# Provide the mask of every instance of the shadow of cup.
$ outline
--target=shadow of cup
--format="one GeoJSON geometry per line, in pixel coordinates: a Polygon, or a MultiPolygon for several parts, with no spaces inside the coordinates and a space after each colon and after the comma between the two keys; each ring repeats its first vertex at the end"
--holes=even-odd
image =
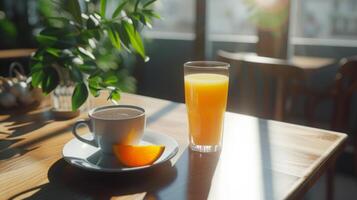
{"type": "MultiPolygon", "coordinates": [[[[48,177],[50,184],[54,184],[59,191],[63,189],[68,189],[77,194],[83,197],[97,197],[103,199],[124,195],[136,194],[146,192],[150,195],[154,194],[164,187],[168,185],[176,178],[177,174],[176,168],[172,166],[170,162],[168,162],[149,168],[138,171],[127,172],[123,173],[110,173],[94,172],[88,171],[74,167],[68,164],[64,159],[61,159],[52,165],[48,172],[48,177]]],[[[54,195],[57,191],[53,191],[54,195]]]]}

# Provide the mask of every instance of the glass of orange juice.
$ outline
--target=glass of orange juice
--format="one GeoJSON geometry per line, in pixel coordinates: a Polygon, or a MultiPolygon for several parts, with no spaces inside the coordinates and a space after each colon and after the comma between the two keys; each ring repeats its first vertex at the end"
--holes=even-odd
{"type": "Polygon", "coordinates": [[[185,99],[189,122],[189,131],[190,147],[193,151],[206,152],[215,152],[221,149],[222,141],[224,118],[224,114],[226,110],[228,92],[229,76],[229,64],[223,62],[209,61],[195,61],[193,62],[188,62],[184,64],[184,73],[185,99]]]}

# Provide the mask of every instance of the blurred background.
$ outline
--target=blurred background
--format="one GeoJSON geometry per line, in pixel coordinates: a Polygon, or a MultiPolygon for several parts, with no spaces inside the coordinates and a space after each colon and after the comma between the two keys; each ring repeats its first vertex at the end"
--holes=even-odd
{"type": "MultiPolygon", "coordinates": [[[[146,62],[134,58],[128,63],[127,73],[134,78],[131,83],[136,86],[129,87],[127,91],[184,103],[183,80],[183,63],[192,60],[222,60],[231,63],[229,111],[244,113],[274,120],[278,120],[344,132],[351,136],[345,152],[337,162],[333,183],[334,191],[332,195],[337,199],[353,199],[357,194],[357,158],[356,154],[357,112],[356,85],[357,28],[357,0],[301,0],[297,1],[283,0],[158,0],[155,4],[155,9],[164,19],[154,21],[152,29],[143,31],[147,51],[150,61],[146,62]],[[289,66],[296,71],[292,73],[284,68],[289,66]],[[253,65],[254,69],[246,66],[253,65]],[[292,81],[295,77],[299,81],[292,81]]],[[[53,16],[55,11],[46,0],[0,0],[0,76],[8,76],[9,64],[15,61],[23,64],[27,73],[29,72],[29,56],[37,47],[35,36],[43,27],[46,22],[45,17],[53,16]]],[[[325,185],[332,183],[325,175],[306,195],[305,199],[323,199],[330,194],[325,192],[325,185]]],[[[116,63],[115,56],[103,57],[103,65],[116,63]]],[[[114,55],[112,49],[104,48],[108,55],[114,55]]]]}

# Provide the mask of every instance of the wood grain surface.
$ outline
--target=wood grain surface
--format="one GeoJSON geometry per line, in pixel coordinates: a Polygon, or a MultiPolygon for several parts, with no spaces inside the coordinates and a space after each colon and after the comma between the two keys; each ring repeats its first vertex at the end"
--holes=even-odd
{"type": "MultiPolygon", "coordinates": [[[[71,127],[78,118],[86,118],[86,113],[72,120],[55,120],[49,111],[50,108],[47,101],[35,110],[27,112],[23,110],[11,111],[0,110],[0,199],[196,199],[293,199],[300,198],[326,170],[334,161],[342,149],[346,138],[345,134],[261,119],[233,113],[226,113],[223,147],[222,151],[218,153],[203,154],[190,151],[188,147],[188,133],[186,111],[185,105],[164,100],[129,94],[123,94],[121,104],[133,104],[145,108],[147,116],[147,128],[169,135],[176,139],[180,147],[180,151],[169,163],[153,168],[134,173],[119,174],[90,172],[71,166],[64,161],[61,154],[64,144],[73,138],[71,127]]],[[[95,99],[95,105],[108,104],[104,97],[95,99]]]]}
{"type": "Polygon", "coordinates": [[[29,57],[30,55],[36,51],[36,49],[9,49],[7,50],[0,50],[0,59],[18,58],[25,57],[29,57]]]}

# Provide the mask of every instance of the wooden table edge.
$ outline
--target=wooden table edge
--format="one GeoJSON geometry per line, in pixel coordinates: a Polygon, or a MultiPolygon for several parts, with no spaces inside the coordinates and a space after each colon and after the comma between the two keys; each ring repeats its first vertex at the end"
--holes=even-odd
{"type": "Polygon", "coordinates": [[[30,48],[22,48],[18,49],[6,49],[0,50],[0,59],[8,59],[19,58],[23,58],[30,57],[32,53],[33,53],[38,49],[30,48]]]}
{"type": "Polygon", "coordinates": [[[330,132],[341,136],[338,141],[336,141],[335,145],[331,146],[328,152],[323,155],[313,163],[309,169],[313,171],[310,172],[311,175],[304,178],[300,178],[300,180],[294,184],[292,188],[289,192],[286,199],[301,199],[305,193],[309,190],[328,168],[327,163],[329,163],[329,161],[334,162],[344,149],[346,144],[347,136],[346,134],[330,131],[328,132],[330,132]]]}

